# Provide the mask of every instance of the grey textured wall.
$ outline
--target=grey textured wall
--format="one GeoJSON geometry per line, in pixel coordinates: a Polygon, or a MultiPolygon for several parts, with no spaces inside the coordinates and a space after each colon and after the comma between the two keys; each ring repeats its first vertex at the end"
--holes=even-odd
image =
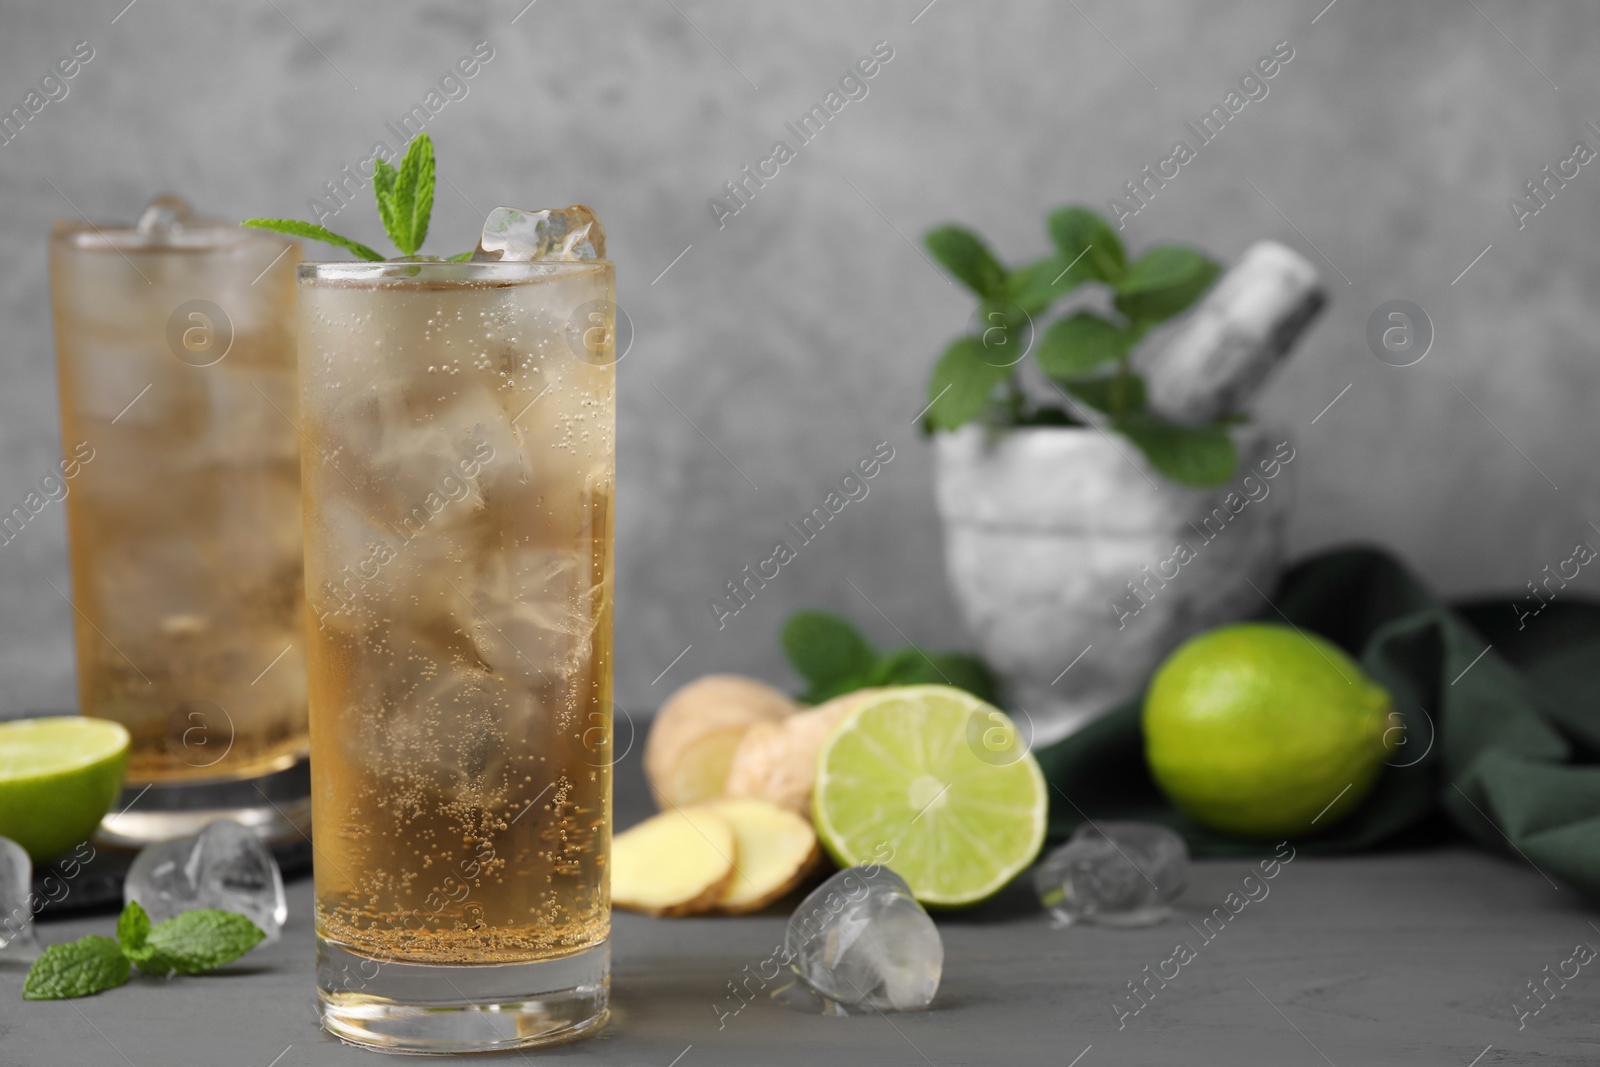
{"type": "MultiPolygon", "coordinates": [[[[931,361],[971,309],[912,246],[926,227],[953,218],[976,226],[1014,261],[1044,252],[1043,212],[1070,199],[1103,205],[1280,40],[1295,56],[1214,142],[1127,225],[1128,241],[1189,240],[1231,259],[1254,239],[1272,235],[1312,256],[1329,278],[1334,306],[1264,400],[1265,416],[1290,428],[1300,446],[1296,551],[1359,537],[1391,545],[1447,592],[1519,589],[1586,531],[1594,492],[1600,269],[1593,222],[1600,167],[1585,167],[1520,231],[1505,201],[1580,139],[1600,148],[1600,70],[1592,61],[1600,15],[1584,5],[1336,0],[1178,2],[745,4],[691,0],[583,4],[193,3],[153,0],[52,4],[0,3],[0,103],[10,109],[75,41],[89,41],[95,57],[0,155],[0,500],[9,508],[49,469],[59,449],[44,240],[51,217],[131,218],[153,191],[177,189],[218,214],[295,214],[481,39],[495,57],[429,124],[442,160],[433,247],[466,245],[490,205],[590,203],[602,214],[636,340],[620,371],[619,703],[637,712],[698,672],[730,668],[785,679],[774,633],[790,609],[813,604],[848,612],[881,641],[963,642],[942,575],[928,448],[912,429],[931,361]],[[850,464],[885,439],[897,452],[870,490],[719,632],[706,603],[741,566],[767,556],[785,521],[815,506],[850,464]],[[869,88],[720,231],[705,203],[881,40],[895,51],[869,88]],[[1420,303],[1438,331],[1429,357],[1406,370],[1380,364],[1363,339],[1368,314],[1395,297],[1420,303]],[[694,646],[657,686],[651,681],[689,644],[694,646]]],[[[62,509],[54,505],[0,551],[0,712],[72,703],[69,608],[45,581],[67,588],[62,509]]],[[[339,227],[376,242],[376,217],[365,204],[341,216],[339,227]]]]}

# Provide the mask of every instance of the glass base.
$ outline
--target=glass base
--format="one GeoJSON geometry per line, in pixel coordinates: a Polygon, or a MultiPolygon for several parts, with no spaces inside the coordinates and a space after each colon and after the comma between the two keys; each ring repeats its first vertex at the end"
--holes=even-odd
{"type": "Polygon", "coordinates": [[[461,965],[404,963],[359,954],[318,937],[317,948],[319,1011],[323,1028],[345,1041],[380,1051],[436,1054],[497,1051],[568,1042],[596,1032],[606,1021],[609,989],[609,942],[557,959],[526,963],[461,965]]]}
{"type": "Polygon", "coordinates": [[[93,843],[116,848],[140,848],[149,843],[196,834],[209,823],[221,818],[232,819],[254,830],[270,847],[300,844],[311,834],[309,761],[303,757],[291,767],[254,778],[125,786],[114,810],[103,819],[93,843]]]}

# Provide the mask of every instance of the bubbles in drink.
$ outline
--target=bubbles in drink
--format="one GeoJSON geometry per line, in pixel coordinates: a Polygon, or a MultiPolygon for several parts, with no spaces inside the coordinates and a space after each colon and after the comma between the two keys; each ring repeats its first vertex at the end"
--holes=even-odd
{"type": "Polygon", "coordinates": [[[286,767],[308,750],[301,559],[299,468],[292,303],[298,248],[281,239],[196,217],[181,199],[163,196],[152,202],[135,228],[58,224],[50,251],[65,443],[86,442],[87,454],[65,496],[71,547],[81,710],[124,723],[133,736],[127,777],[132,783],[251,777],[286,767]],[[173,722],[201,703],[219,709],[209,717],[230,723],[231,737],[202,751],[173,740],[173,722]]]}
{"type": "MultiPolygon", "coordinates": [[[[574,308],[612,295],[608,264],[558,261],[547,270],[503,270],[498,263],[375,267],[366,278],[310,278],[301,286],[307,552],[316,834],[319,932],[355,951],[422,962],[532,960],[596,944],[607,935],[604,841],[608,832],[609,770],[592,759],[595,720],[609,724],[614,371],[573,358],[562,334],[574,308]]],[[[542,231],[555,245],[603,241],[597,220],[546,217],[542,231]]]]}

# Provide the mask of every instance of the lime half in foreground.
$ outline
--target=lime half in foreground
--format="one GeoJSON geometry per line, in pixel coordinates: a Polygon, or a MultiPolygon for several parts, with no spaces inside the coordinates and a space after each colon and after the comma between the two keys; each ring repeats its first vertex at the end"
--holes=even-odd
{"type": "Polygon", "coordinates": [[[63,716],[0,722],[0,835],[16,841],[37,861],[53,858],[89,837],[115,801],[121,788],[130,741],[126,728],[111,721],[78,716],[63,716]]]}
{"type": "Polygon", "coordinates": [[[1044,839],[1048,804],[1044,777],[1013,723],[1000,711],[965,692],[944,685],[890,688],[861,702],[830,735],[819,756],[813,804],[814,825],[825,847],[841,866],[882,864],[904,878],[918,900],[931,905],[957,906],[973,904],[995,894],[1034,860],[1044,839]]]}

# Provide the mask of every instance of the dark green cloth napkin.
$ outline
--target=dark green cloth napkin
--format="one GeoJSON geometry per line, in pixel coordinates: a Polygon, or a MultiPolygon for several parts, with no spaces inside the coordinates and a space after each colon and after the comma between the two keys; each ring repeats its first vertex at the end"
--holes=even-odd
{"type": "MultiPolygon", "coordinates": [[[[1295,846],[1307,852],[1342,852],[1449,837],[1455,828],[1489,848],[1520,856],[1544,874],[1600,899],[1600,675],[1600,605],[1558,594],[1536,614],[1518,615],[1539,603],[1527,597],[1442,605],[1394,558],[1378,550],[1357,547],[1316,556],[1286,573],[1262,618],[1291,623],[1339,644],[1391,693],[1405,720],[1403,738],[1366,802],[1343,822],[1295,846]]],[[[1051,788],[1051,840],[1063,839],[1085,819],[1129,818],[1166,824],[1183,834],[1195,855],[1259,854],[1264,846],[1212,832],[1187,819],[1167,802],[1146,772],[1140,723],[1141,698],[1121,706],[1074,735],[1036,753],[1051,788]]]]}

